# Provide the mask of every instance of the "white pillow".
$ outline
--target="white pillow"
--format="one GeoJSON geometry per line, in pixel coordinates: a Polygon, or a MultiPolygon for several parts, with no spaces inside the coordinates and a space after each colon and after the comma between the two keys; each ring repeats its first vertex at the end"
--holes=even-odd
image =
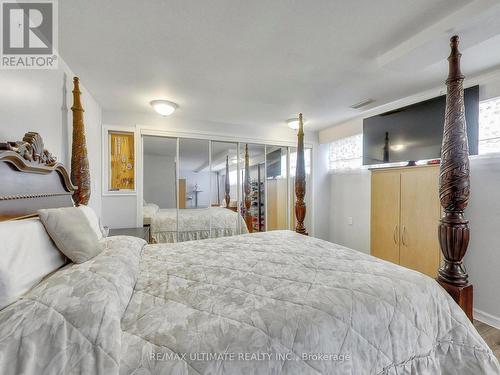
{"type": "Polygon", "coordinates": [[[55,246],[38,218],[14,221],[0,222],[0,237],[1,241],[0,264],[0,309],[12,303],[37,284],[47,275],[61,267],[66,263],[66,258],[55,246]]]}
{"type": "Polygon", "coordinates": [[[99,218],[98,218],[93,209],[85,205],[81,205],[77,207],[79,208],[78,209],[82,210],[88,220],[91,227],[96,234],[98,238],[98,241],[102,239],[104,235],[103,230],[101,227],[99,218]]]}
{"type": "Polygon", "coordinates": [[[76,263],[83,263],[99,254],[103,249],[98,238],[97,232],[92,227],[83,209],[76,207],[61,207],[63,208],[43,209],[38,211],[39,217],[45,228],[59,250],[71,260],[76,263]]]}

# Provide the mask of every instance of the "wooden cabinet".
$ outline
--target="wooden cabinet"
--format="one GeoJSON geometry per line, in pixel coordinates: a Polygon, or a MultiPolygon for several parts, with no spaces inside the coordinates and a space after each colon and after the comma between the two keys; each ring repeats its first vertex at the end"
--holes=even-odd
{"type": "Polygon", "coordinates": [[[390,168],[372,171],[371,198],[371,251],[372,255],[421,272],[432,277],[436,277],[440,259],[440,251],[437,234],[437,229],[440,216],[440,205],[438,195],[439,166],[420,166],[404,168],[390,168]]]}
{"type": "Polygon", "coordinates": [[[385,171],[381,173],[377,171],[372,173],[371,206],[371,251],[374,256],[399,264],[400,254],[400,171],[385,171]]]}

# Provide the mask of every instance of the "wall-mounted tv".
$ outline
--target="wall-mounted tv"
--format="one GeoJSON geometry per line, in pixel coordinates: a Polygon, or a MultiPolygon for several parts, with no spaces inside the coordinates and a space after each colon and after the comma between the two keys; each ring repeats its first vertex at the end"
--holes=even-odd
{"type": "MultiPolygon", "coordinates": [[[[442,96],[365,119],[363,123],[363,164],[368,165],[399,162],[414,161],[440,158],[444,120],[446,97],[442,96]]],[[[479,86],[474,86],[464,90],[465,110],[469,148],[469,155],[475,155],[478,151],[478,127],[479,105],[479,86]]]]}

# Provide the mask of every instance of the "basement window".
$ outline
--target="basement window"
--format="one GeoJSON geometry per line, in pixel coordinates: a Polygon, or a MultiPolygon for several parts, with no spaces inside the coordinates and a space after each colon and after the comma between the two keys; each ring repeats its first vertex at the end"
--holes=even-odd
{"type": "Polygon", "coordinates": [[[339,139],[334,141],[329,144],[329,171],[340,170],[347,170],[360,168],[362,164],[362,133],[339,139]]]}
{"type": "Polygon", "coordinates": [[[480,102],[479,107],[479,138],[478,151],[479,155],[493,153],[500,153],[500,97],[490,99],[480,102]]]}

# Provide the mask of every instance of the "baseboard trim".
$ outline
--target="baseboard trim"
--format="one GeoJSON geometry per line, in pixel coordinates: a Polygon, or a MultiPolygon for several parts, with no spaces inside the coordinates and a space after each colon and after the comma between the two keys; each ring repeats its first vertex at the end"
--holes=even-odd
{"type": "Polygon", "coordinates": [[[500,329],[500,317],[497,317],[477,309],[473,310],[474,315],[474,319],[491,326],[497,329],[500,329]]]}

